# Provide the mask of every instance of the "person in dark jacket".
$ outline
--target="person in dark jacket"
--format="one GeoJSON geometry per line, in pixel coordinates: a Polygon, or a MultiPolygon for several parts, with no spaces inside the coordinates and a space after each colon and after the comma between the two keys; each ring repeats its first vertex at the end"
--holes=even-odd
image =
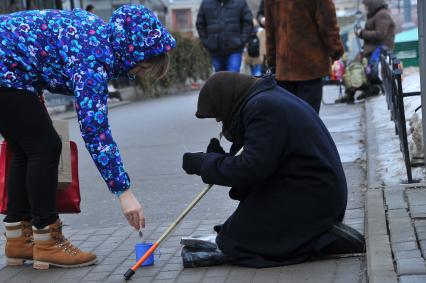
{"type": "Polygon", "coordinates": [[[203,0],[199,9],[196,25],[199,37],[204,47],[208,50],[212,57],[212,63],[216,72],[221,71],[230,71],[239,72],[241,65],[243,49],[249,38],[250,34],[253,29],[253,16],[245,0],[203,0]]]}
{"type": "Polygon", "coordinates": [[[280,85],[297,96],[305,100],[319,113],[322,96],[322,78],[330,74],[331,62],[339,59],[344,54],[344,48],[340,38],[335,8],[332,0],[285,0],[281,1],[265,0],[264,2],[267,54],[268,64],[275,73],[280,85]]]}
{"type": "MultiPolygon", "coordinates": [[[[233,143],[230,154],[225,153],[223,149],[212,146],[214,139],[205,153],[185,153],[183,157],[183,169],[189,174],[198,174],[205,183],[231,187],[230,197],[240,201],[236,210],[220,228],[216,241],[220,251],[238,265],[253,267],[271,267],[302,262],[316,255],[363,251],[363,240],[360,234],[341,223],[344,216],[347,202],[347,188],[345,176],[337,149],[328,131],[314,110],[306,103],[277,85],[273,77],[256,78],[246,75],[228,72],[219,72],[210,78],[200,92],[196,117],[201,118],[214,118],[222,123],[222,134],[233,143]],[[244,151],[238,156],[233,156],[242,146],[244,151]]],[[[208,260],[194,263],[185,262],[185,258],[195,258],[198,251],[187,250],[191,257],[184,257],[184,266],[201,266],[211,264],[208,260]]]]}
{"type": "Polygon", "coordinates": [[[0,132],[7,142],[13,153],[7,191],[8,195],[7,214],[4,220],[6,228],[5,254],[8,265],[22,265],[25,260],[33,260],[34,268],[45,269],[52,265],[63,267],[77,267],[96,263],[96,254],[80,251],[64,238],[61,231],[62,225],[56,210],[56,195],[58,184],[58,167],[62,143],[42,102],[43,90],[74,96],[75,107],[81,133],[88,151],[111,193],[115,195],[129,224],[138,230],[144,227],[145,219],[142,207],[130,188],[130,179],[125,169],[118,146],[113,138],[108,120],[108,81],[120,76],[136,77],[150,74],[156,79],[164,76],[168,69],[170,61],[168,53],[175,45],[175,40],[152,12],[143,6],[135,5],[125,5],[113,12],[110,22],[105,22],[95,15],[81,9],[71,11],[49,10],[24,11],[0,16],[0,132]],[[34,233],[34,249],[31,241],[34,233]]]}

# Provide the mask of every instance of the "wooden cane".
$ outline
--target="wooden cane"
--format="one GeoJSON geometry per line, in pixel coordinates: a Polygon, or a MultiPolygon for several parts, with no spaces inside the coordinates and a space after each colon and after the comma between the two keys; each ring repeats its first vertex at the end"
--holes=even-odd
{"type": "MultiPolygon", "coordinates": [[[[168,228],[153,245],[137,262],[137,263],[130,268],[124,275],[126,281],[130,279],[134,275],[136,271],[145,261],[156,249],[171,233],[184,218],[207,193],[213,186],[212,184],[208,184],[197,196],[186,208],[178,217],[168,228]]],[[[239,155],[244,151],[242,147],[235,156],[239,155]]]]}

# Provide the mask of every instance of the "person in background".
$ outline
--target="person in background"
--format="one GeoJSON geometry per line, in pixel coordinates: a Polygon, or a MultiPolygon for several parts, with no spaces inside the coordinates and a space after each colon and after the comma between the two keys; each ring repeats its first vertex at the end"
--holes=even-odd
{"type": "Polygon", "coordinates": [[[203,45],[212,57],[212,64],[216,72],[221,71],[228,71],[239,72],[241,67],[242,57],[243,50],[248,40],[253,28],[253,16],[245,0],[203,0],[199,9],[196,22],[196,26],[199,37],[203,45]]]}
{"type": "Polygon", "coordinates": [[[275,75],[279,85],[307,102],[319,113],[322,97],[322,78],[329,74],[331,67],[331,62],[339,59],[344,54],[344,48],[340,38],[336,15],[335,7],[332,0],[290,0],[286,1],[264,0],[267,55],[268,66],[275,75]]]}
{"type": "Polygon", "coordinates": [[[113,138],[108,121],[108,81],[119,76],[140,77],[148,75],[153,79],[159,79],[167,72],[170,61],[168,53],[176,45],[175,40],[152,12],[143,6],[125,5],[115,11],[108,24],[95,15],[80,9],[71,11],[51,10],[26,11],[0,16],[0,121],[0,134],[5,138],[13,153],[8,181],[8,198],[7,213],[4,221],[6,233],[5,256],[7,265],[22,265],[25,260],[33,260],[33,268],[46,270],[50,265],[67,268],[84,266],[96,263],[96,254],[81,251],[67,240],[62,233],[62,224],[56,211],[56,194],[58,183],[58,167],[62,144],[40,96],[44,90],[74,96],[76,112],[81,133],[88,151],[110,191],[120,203],[122,211],[130,225],[139,230],[145,226],[145,218],[142,206],[132,192],[129,177],[125,169],[118,147],[113,138]]]}
{"type": "Polygon", "coordinates": [[[252,33],[251,33],[244,52],[244,64],[250,68],[250,73],[254,76],[261,76],[264,70],[263,66],[265,58],[265,38],[264,29],[260,28],[257,24],[257,20],[254,20],[254,27],[252,33]]]}
{"type": "Polygon", "coordinates": [[[338,151],[329,132],[312,107],[280,87],[272,76],[258,78],[248,75],[229,72],[218,72],[208,79],[199,94],[196,117],[215,119],[222,124],[222,135],[232,143],[230,153],[226,153],[217,139],[212,139],[205,153],[185,153],[183,157],[183,168],[186,173],[200,175],[204,183],[230,187],[229,196],[239,202],[238,207],[222,226],[214,227],[218,233],[216,240],[218,250],[210,251],[190,245],[196,241],[180,242],[186,245],[182,251],[184,267],[195,267],[226,263],[259,268],[285,265],[299,263],[319,256],[346,253],[362,253],[364,249],[364,239],[360,233],[342,223],[345,213],[347,201],[347,186],[344,172],[338,151]],[[235,156],[240,148],[243,148],[242,154],[235,156]]]}
{"type": "Polygon", "coordinates": [[[265,17],[264,4],[264,0],[261,0],[259,4],[259,6],[258,11],[256,17],[257,21],[262,28],[265,28],[265,24],[266,20],[265,17]]]}
{"type": "MultiPolygon", "coordinates": [[[[364,40],[363,50],[361,56],[362,58],[366,58],[369,63],[371,63],[372,56],[375,54],[380,56],[381,48],[385,45],[389,51],[392,51],[394,47],[395,33],[395,23],[388,8],[388,5],[385,0],[363,0],[367,13],[367,20],[364,29],[360,29],[356,30],[356,36],[364,40]]],[[[369,76],[367,71],[367,84],[362,93],[356,98],[359,100],[371,96],[376,95],[380,93],[380,82],[372,76],[369,76]]],[[[378,64],[378,60],[376,59],[374,64],[378,64]]],[[[370,64],[370,67],[377,67],[370,64]]]]}
{"type": "Polygon", "coordinates": [[[86,6],[85,10],[90,13],[94,13],[94,6],[90,4],[86,6]]]}

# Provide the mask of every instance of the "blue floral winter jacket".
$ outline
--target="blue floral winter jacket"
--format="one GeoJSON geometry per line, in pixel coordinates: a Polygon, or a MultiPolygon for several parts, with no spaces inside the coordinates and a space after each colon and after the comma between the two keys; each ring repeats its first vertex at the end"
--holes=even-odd
{"type": "Polygon", "coordinates": [[[107,99],[108,95],[107,84],[110,79],[124,75],[139,62],[169,51],[175,46],[175,41],[151,11],[142,6],[125,5],[114,12],[109,23],[106,23],[98,17],[81,9],[70,11],[50,10],[21,12],[0,16],[0,87],[22,89],[38,96],[45,89],[55,93],[73,95],[81,132],[87,148],[112,193],[119,195],[130,186],[130,180],[123,166],[118,148],[112,137],[107,115],[107,99]]]}

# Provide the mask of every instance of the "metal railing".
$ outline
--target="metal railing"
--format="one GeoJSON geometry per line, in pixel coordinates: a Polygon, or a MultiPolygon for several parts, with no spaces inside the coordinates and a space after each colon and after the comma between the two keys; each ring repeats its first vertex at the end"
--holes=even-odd
{"type": "Polygon", "coordinates": [[[407,135],[405,110],[404,105],[404,98],[407,97],[420,95],[420,92],[416,92],[404,93],[402,85],[402,71],[400,67],[400,61],[394,54],[390,53],[385,50],[381,56],[381,74],[384,92],[386,97],[387,105],[391,118],[395,125],[395,134],[398,135],[400,142],[400,151],[402,152],[407,174],[407,183],[412,183],[417,181],[412,179],[412,173],[407,135]]]}

